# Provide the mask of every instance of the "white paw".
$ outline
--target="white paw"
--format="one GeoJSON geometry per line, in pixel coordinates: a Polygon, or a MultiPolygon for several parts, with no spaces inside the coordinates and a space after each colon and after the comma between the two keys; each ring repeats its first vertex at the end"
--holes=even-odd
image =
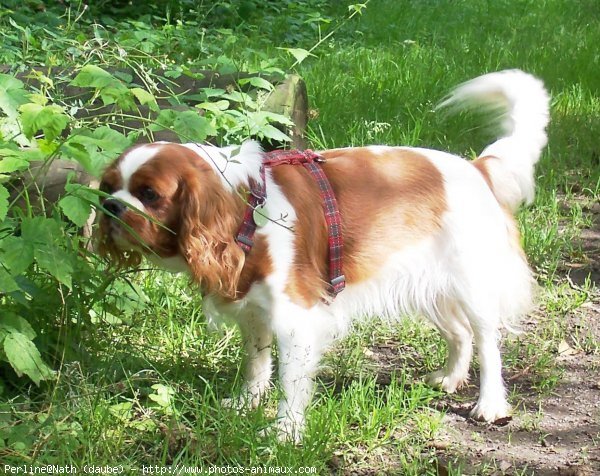
{"type": "Polygon", "coordinates": [[[258,396],[254,396],[250,394],[244,394],[234,398],[225,398],[221,400],[221,407],[234,410],[240,414],[244,414],[247,410],[252,410],[258,407],[259,401],[258,396]]]}
{"type": "Polygon", "coordinates": [[[470,413],[471,418],[484,421],[491,423],[497,420],[510,416],[511,408],[507,401],[502,396],[502,398],[482,400],[480,399],[470,413]]]}
{"type": "Polygon", "coordinates": [[[228,409],[234,410],[239,413],[241,413],[248,408],[247,407],[244,400],[238,397],[239,398],[223,398],[221,401],[221,407],[228,409]]]}
{"type": "Polygon", "coordinates": [[[444,369],[440,369],[442,370],[435,371],[429,374],[424,378],[427,384],[433,387],[438,387],[448,393],[453,393],[464,384],[468,380],[465,378],[453,375],[447,375],[444,369]]]}
{"type": "Polygon", "coordinates": [[[279,418],[276,424],[277,434],[278,440],[282,442],[292,443],[296,445],[300,444],[302,439],[302,432],[304,427],[304,423],[300,421],[294,420],[290,418],[279,418]]]}
{"type": "Polygon", "coordinates": [[[301,426],[288,419],[280,419],[274,424],[258,432],[258,436],[261,438],[268,438],[275,432],[278,440],[283,443],[291,443],[297,445],[301,443],[302,439],[302,431],[301,426]]]}

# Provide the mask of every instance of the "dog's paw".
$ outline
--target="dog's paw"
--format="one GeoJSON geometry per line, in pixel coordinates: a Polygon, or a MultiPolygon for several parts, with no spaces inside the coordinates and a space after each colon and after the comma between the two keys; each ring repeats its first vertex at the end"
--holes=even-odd
{"type": "Polygon", "coordinates": [[[224,408],[236,411],[238,413],[242,413],[246,411],[247,407],[244,400],[238,397],[236,398],[223,398],[220,403],[222,408],[224,408]]]}
{"type": "Polygon", "coordinates": [[[470,412],[470,417],[474,419],[491,423],[495,422],[495,421],[509,417],[511,412],[511,408],[507,401],[503,398],[494,399],[480,400],[470,412]]]}
{"type": "Polygon", "coordinates": [[[277,440],[283,443],[290,443],[296,445],[301,444],[302,440],[303,427],[304,427],[303,423],[287,418],[279,418],[276,423],[258,432],[258,436],[262,438],[268,438],[273,435],[276,435],[277,440]]]}
{"type": "Polygon", "coordinates": [[[444,391],[451,394],[461,387],[467,382],[468,378],[452,375],[447,375],[444,369],[440,369],[429,374],[425,377],[425,381],[429,386],[440,388],[444,391]]]}
{"type": "Polygon", "coordinates": [[[221,399],[221,407],[233,410],[240,414],[243,414],[250,410],[257,409],[259,402],[259,398],[250,394],[243,394],[237,397],[227,398],[221,399]]]}
{"type": "Polygon", "coordinates": [[[277,437],[280,442],[291,443],[297,445],[301,444],[302,438],[302,432],[304,425],[303,423],[298,421],[287,418],[283,418],[278,420],[276,424],[277,433],[277,437]]]}

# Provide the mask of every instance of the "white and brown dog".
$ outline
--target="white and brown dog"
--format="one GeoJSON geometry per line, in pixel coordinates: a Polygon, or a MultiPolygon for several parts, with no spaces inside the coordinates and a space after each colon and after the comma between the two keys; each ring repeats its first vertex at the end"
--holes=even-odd
{"type": "Polygon", "coordinates": [[[534,195],[534,167],[547,141],[545,129],[549,119],[549,97],[540,81],[518,70],[486,74],[456,88],[443,105],[463,105],[474,101],[504,107],[503,136],[489,146],[472,162],[448,153],[420,148],[377,146],[319,151],[325,162],[320,164],[334,191],[342,221],[343,263],[347,289],[328,302],[328,235],[319,186],[303,166],[288,165],[267,168],[265,178],[267,221],[257,229],[253,249],[246,255],[234,239],[248,207],[247,192],[252,183],[260,182],[264,154],[258,144],[249,140],[238,147],[220,148],[195,144],[154,143],[131,148],[106,170],[100,187],[112,197],[102,203],[106,211],[101,220],[103,251],[122,264],[139,262],[141,255],[169,270],[188,273],[201,289],[205,314],[213,321],[232,320],[240,327],[246,352],[244,393],[238,402],[254,407],[269,388],[272,374],[272,344],[275,337],[279,351],[279,380],[283,395],[278,409],[278,425],[281,437],[300,439],[305,410],[311,398],[314,377],[322,355],[336,338],[344,335],[353,319],[425,315],[439,330],[449,346],[446,366],[426,377],[428,382],[452,393],[468,379],[474,338],[481,367],[480,396],[470,415],[491,422],[509,413],[501,371],[499,328],[517,329],[519,318],[530,309],[534,280],[526,261],[512,214],[522,202],[531,202],[534,195]]]}

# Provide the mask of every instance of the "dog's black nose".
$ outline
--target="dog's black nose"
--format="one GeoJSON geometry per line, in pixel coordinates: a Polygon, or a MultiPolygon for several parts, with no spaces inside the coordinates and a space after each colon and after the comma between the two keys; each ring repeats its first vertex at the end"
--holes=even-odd
{"type": "Polygon", "coordinates": [[[119,217],[122,212],[126,209],[126,206],[120,201],[116,199],[107,199],[103,204],[104,209],[112,215],[119,217]]]}

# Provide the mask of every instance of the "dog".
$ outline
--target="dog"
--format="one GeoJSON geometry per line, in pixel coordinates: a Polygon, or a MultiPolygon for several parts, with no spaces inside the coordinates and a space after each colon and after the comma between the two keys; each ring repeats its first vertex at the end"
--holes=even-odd
{"type": "Polygon", "coordinates": [[[501,108],[499,137],[472,161],[441,151],[412,147],[370,146],[318,151],[313,162],[325,176],[337,217],[343,248],[338,249],[346,289],[336,294],[331,292],[330,222],[324,211],[323,192],[308,168],[294,162],[265,167],[265,154],[255,141],[227,147],[162,142],[137,146],[123,153],[104,173],[100,187],[106,193],[100,222],[101,252],[121,265],[136,265],[142,256],[166,270],[187,273],[202,292],[204,313],[211,322],[234,321],[240,328],[245,350],[243,395],[228,403],[255,408],[272,384],[272,342],[277,341],[279,356],[279,382],[282,392],[276,425],[280,438],[300,441],[313,388],[313,379],[322,356],[334,340],[346,334],[354,319],[423,315],[436,326],[449,346],[445,366],[425,377],[428,383],[452,393],[468,380],[474,339],[480,362],[480,394],[470,416],[489,422],[509,416],[510,409],[501,372],[500,329],[518,330],[520,317],[530,310],[535,282],[521,245],[513,213],[523,202],[530,203],[535,195],[534,168],[547,142],[546,127],[549,121],[549,97],[541,81],[517,69],[487,74],[460,85],[440,104],[444,107],[491,106],[501,108]],[[243,249],[238,236],[251,211],[254,230],[250,249],[243,249]],[[258,203],[253,189],[263,190],[258,203]]]}

